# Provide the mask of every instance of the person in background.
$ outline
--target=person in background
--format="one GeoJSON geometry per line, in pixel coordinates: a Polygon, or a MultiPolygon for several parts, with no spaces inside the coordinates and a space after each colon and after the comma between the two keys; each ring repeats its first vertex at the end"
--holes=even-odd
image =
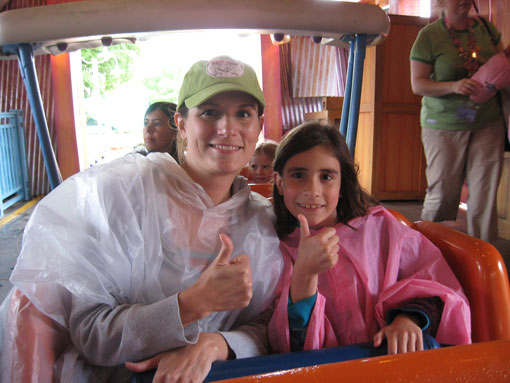
{"type": "Polygon", "coordinates": [[[2,328],[4,337],[1,366],[2,381],[11,381],[23,371],[34,371],[34,375],[21,382],[127,382],[132,373],[156,369],[154,381],[204,381],[214,361],[260,355],[267,353],[267,310],[271,305],[283,264],[271,203],[261,196],[251,192],[245,178],[236,175],[253,154],[263,124],[264,98],[254,71],[249,65],[228,57],[196,62],[186,74],[179,95],[178,110],[175,117],[179,133],[179,163],[165,153],[152,153],[146,157],[134,153],[70,177],[38,204],[25,228],[24,244],[11,277],[15,289],[22,292],[45,317],[33,330],[41,336],[25,334],[17,325],[23,314],[6,307],[16,307],[16,301],[4,305],[2,328]],[[31,344],[46,344],[45,327],[50,317],[68,336],[68,343],[51,368],[46,368],[53,376],[42,375],[41,368],[31,368],[43,363],[36,354],[27,360],[19,357],[31,344]]]}
{"type": "Polygon", "coordinates": [[[440,222],[456,219],[463,183],[467,183],[469,194],[467,202],[467,233],[488,242],[497,239],[497,210],[496,201],[504,154],[504,125],[497,97],[493,97],[481,104],[477,104],[468,98],[479,91],[482,85],[470,78],[484,62],[502,49],[501,36],[497,29],[486,19],[469,17],[472,4],[470,0],[437,0],[442,11],[441,18],[420,30],[410,54],[412,92],[422,96],[421,121],[421,136],[427,164],[426,172],[427,188],[421,219],[440,222]]]}
{"type": "Polygon", "coordinates": [[[274,207],[277,217],[276,229],[281,241],[281,248],[284,259],[284,270],[269,329],[269,336],[272,350],[280,353],[370,342],[377,348],[386,340],[389,354],[412,352],[424,349],[422,330],[443,344],[464,344],[472,342],[469,304],[458,281],[439,250],[419,232],[404,225],[362,190],[357,177],[357,171],[343,137],[335,126],[311,122],[302,125],[290,131],[279,144],[274,163],[275,176],[274,207]]]}
{"type": "Polygon", "coordinates": [[[175,121],[176,104],[169,102],[155,102],[148,107],[145,113],[143,134],[145,147],[138,151],[141,154],[146,155],[151,152],[157,152],[168,153],[177,160],[177,150],[176,145],[177,127],[175,121]]]}
{"type": "Polygon", "coordinates": [[[250,180],[255,183],[260,184],[273,182],[273,161],[278,143],[272,140],[266,140],[258,144],[248,166],[250,171],[250,180]]]}

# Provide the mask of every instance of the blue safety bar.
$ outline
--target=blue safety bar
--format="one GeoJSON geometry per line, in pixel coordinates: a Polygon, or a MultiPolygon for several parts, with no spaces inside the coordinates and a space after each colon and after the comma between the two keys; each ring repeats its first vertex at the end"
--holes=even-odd
{"type": "Polygon", "coordinates": [[[344,95],[344,100],[340,125],[340,132],[345,137],[352,157],[354,156],[358,124],[362,85],[363,69],[367,40],[367,34],[357,34],[352,36],[345,36],[343,40],[349,42],[349,47],[350,45],[346,85],[344,95]]]}

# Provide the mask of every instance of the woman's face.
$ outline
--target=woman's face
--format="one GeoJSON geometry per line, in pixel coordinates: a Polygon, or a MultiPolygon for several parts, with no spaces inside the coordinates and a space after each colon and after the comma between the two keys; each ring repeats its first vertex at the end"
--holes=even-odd
{"type": "Polygon", "coordinates": [[[256,183],[268,183],[272,182],[273,178],[273,164],[272,166],[273,159],[264,153],[260,152],[253,155],[249,165],[250,170],[251,174],[251,179],[256,183]]]}
{"type": "Polygon", "coordinates": [[[211,98],[199,106],[189,110],[186,119],[177,112],[176,119],[181,136],[186,142],[186,155],[183,167],[188,171],[198,176],[223,175],[235,175],[250,159],[254,151],[264,118],[258,116],[258,103],[253,97],[243,92],[225,92],[211,98]]]}
{"type": "Polygon", "coordinates": [[[471,0],[442,0],[442,5],[444,9],[447,18],[460,17],[467,17],[472,5],[471,0]]]}
{"type": "Polygon", "coordinates": [[[149,152],[168,152],[177,133],[170,128],[169,118],[161,110],[157,109],[145,115],[143,133],[145,145],[149,152]]]}
{"type": "Polygon", "coordinates": [[[341,184],[341,170],[339,161],[329,150],[322,146],[317,146],[309,150],[298,154],[290,158],[285,164],[282,176],[276,174],[276,184],[279,194],[283,196],[285,206],[293,216],[297,218],[298,214],[302,214],[307,218],[310,228],[317,229],[327,226],[334,226],[337,222],[337,213],[336,209],[339,201],[341,184]]]}

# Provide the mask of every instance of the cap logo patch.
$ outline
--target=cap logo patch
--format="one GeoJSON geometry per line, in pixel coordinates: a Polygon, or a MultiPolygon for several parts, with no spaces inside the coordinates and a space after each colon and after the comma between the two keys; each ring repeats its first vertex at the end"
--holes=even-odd
{"type": "Polygon", "coordinates": [[[244,73],[244,67],[243,63],[237,61],[224,58],[217,58],[219,59],[214,59],[208,62],[206,68],[207,73],[212,77],[223,77],[230,78],[241,77],[244,73]]]}

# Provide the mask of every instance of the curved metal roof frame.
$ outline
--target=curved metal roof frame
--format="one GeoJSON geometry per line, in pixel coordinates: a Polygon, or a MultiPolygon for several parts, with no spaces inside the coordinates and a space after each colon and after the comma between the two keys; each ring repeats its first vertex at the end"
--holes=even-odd
{"type": "Polygon", "coordinates": [[[342,44],[342,39],[345,35],[362,34],[369,36],[367,44],[378,44],[389,32],[390,24],[388,16],[378,6],[361,3],[339,2],[324,0],[181,0],[176,1],[160,0],[91,0],[6,11],[0,14],[0,46],[12,44],[29,43],[33,44],[35,53],[50,52],[54,54],[90,46],[95,41],[120,38],[127,39],[145,38],[149,35],[173,31],[190,31],[216,29],[228,29],[248,31],[255,33],[281,33],[293,35],[316,36],[324,37],[328,44],[342,44]]]}

